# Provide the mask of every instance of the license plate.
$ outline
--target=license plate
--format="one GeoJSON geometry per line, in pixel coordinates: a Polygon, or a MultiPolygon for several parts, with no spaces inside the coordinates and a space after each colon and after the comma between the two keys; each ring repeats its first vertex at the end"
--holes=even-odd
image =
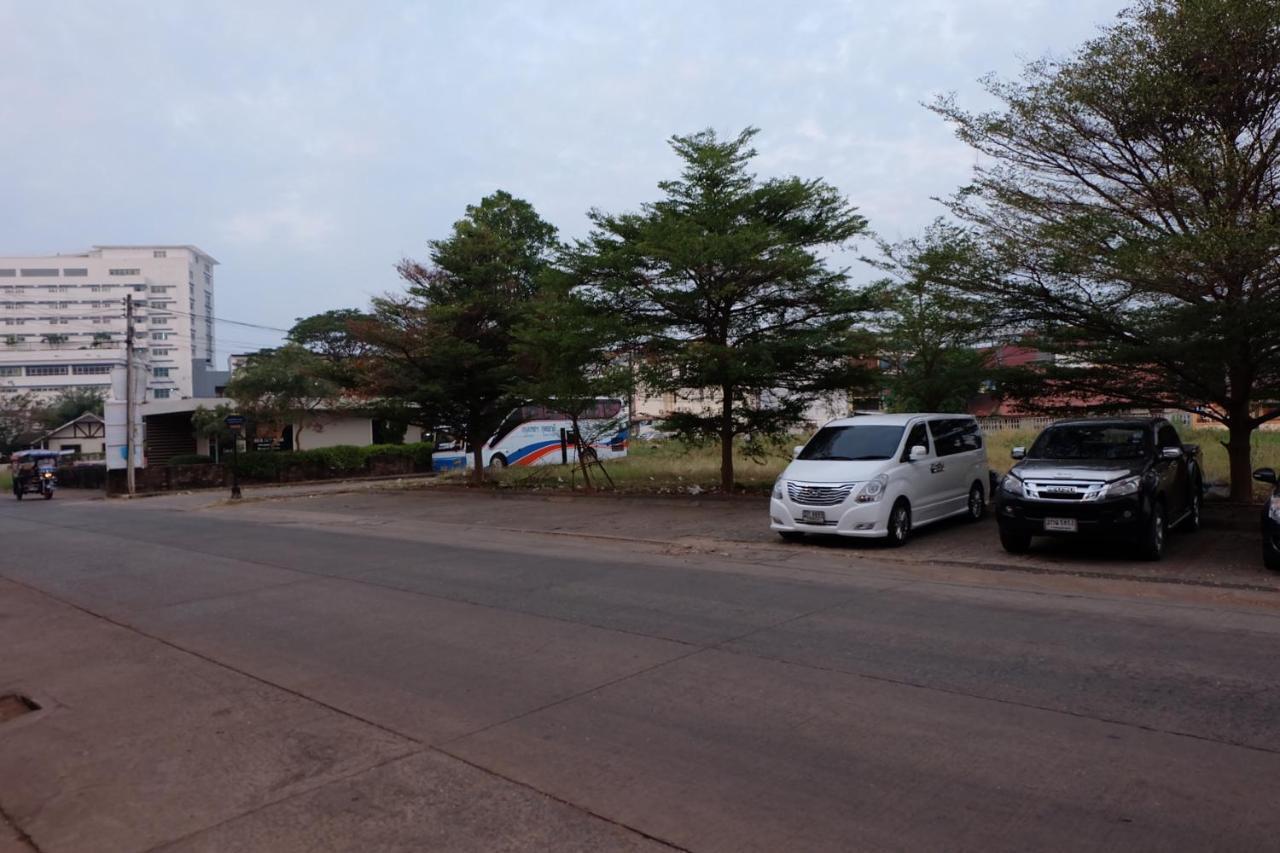
{"type": "Polygon", "coordinates": [[[1044,528],[1046,531],[1067,532],[1077,532],[1078,528],[1078,523],[1077,519],[1069,518],[1046,518],[1044,521],[1044,528]]]}
{"type": "Polygon", "coordinates": [[[802,522],[814,524],[826,524],[826,516],[824,511],[802,510],[802,522]]]}

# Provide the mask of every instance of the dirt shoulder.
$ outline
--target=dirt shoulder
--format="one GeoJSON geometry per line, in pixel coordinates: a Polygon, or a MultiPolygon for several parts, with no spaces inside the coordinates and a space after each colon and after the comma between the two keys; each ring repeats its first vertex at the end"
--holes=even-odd
{"type": "MultiPolygon", "coordinates": [[[[1029,555],[1009,555],[1000,548],[994,520],[990,516],[979,524],[951,520],[920,529],[906,548],[890,549],[882,541],[810,536],[800,543],[783,543],[768,527],[767,502],[760,497],[574,495],[432,487],[412,488],[405,484],[364,485],[357,489],[294,490],[248,496],[252,501],[241,505],[246,512],[300,511],[310,515],[343,515],[385,523],[421,521],[466,527],[468,537],[483,529],[595,538],[720,553],[740,559],[817,560],[854,564],[868,559],[879,563],[947,565],[1001,572],[1021,572],[1280,592],[1280,577],[1262,568],[1255,508],[1222,505],[1209,508],[1201,531],[1171,534],[1167,556],[1159,563],[1140,562],[1116,544],[1039,539],[1029,555]]],[[[186,509],[218,508],[224,501],[192,501],[188,495],[186,509]]],[[[177,507],[184,498],[145,502],[152,508],[177,507]]]]}

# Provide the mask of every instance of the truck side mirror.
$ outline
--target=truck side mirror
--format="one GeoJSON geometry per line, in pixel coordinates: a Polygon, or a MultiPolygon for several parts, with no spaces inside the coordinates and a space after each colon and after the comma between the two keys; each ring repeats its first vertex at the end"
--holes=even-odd
{"type": "Polygon", "coordinates": [[[1011,453],[1011,457],[1016,460],[1024,459],[1026,454],[1026,449],[1022,446],[1017,446],[1012,448],[1011,453]]]}
{"type": "Polygon", "coordinates": [[[793,449],[793,458],[798,458],[802,451],[803,451],[804,447],[803,445],[799,446],[795,446],[793,449]]]}
{"type": "Polygon", "coordinates": [[[1165,459],[1176,459],[1183,456],[1183,451],[1181,447],[1169,446],[1161,449],[1161,456],[1165,459]]]}
{"type": "Polygon", "coordinates": [[[926,458],[928,454],[928,449],[923,446],[917,445],[910,448],[909,461],[914,462],[922,460],[926,458]]]}
{"type": "Polygon", "coordinates": [[[1267,467],[1257,469],[1253,473],[1253,478],[1258,481],[1274,485],[1277,481],[1277,474],[1275,470],[1267,467]]]}

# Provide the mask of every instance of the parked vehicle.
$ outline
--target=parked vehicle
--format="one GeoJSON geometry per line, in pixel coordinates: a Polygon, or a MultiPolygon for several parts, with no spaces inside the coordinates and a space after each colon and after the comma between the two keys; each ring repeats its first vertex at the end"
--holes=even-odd
{"type": "Polygon", "coordinates": [[[887,538],[892,545],[904,545],[913,529],[948,517],[965,515],[976,521],[984,515],[988,496],[988,468],[983,436],[974,417],[955,414],[876,414],[833,420],[821,428],[805,446],[796,448],[795,458],[777,479],[770,498],[771,526],[785,539],[797,539],[810,532],[856,537],[887,538]]]}
{"type": "Polygon", "coordinates": [[[1113,537],[1133,544],[1142,558],[1158,561],[1164,554],[1168,529],[1177,526],[1191,531],[1199,528],[1203,489],[1203,476],[1199,446],[1183,443],[1174,426],[1162,418],[1099,418],[1058,421],[1043,430],[1029,449],[1014,447],[1015,465],[1003,479],[995,499],[1001,543],[1009,553],[1025,553],[1035,536],[1113,537]]]}
{"type": "MultiPolygon", "coordinates": [[[[598,459],[613,459],[626,457],[629,443],[626,413],[622,401],[616,398],[600,398],[592,411],[577,421],[580,435],[575,436],[573,422],[563,413],[542,405],[528,404],[513,409],[483,447],[483,465],[497,469],[514,466],[572,463],[578,461],[579,451],[598,459]]],[[[474,455],[469,447],[437,432],[437,451],[433,453],[432,466],[435,471],[462,470],[474,465],[474,455]]]]}
{"type": "Polygon", "coordinates": [[[1261,522],[1263,544],[1262,551],[1264,565],[1271,571],[1280,571],[1280,481],[1275,470],[1271,468],[1259,468],[1253,475],[1255,480],[1271,485],[1274,489],[1263,506],[1261,522]]]}
{"type": "Polygon", "coordinates": [[[58,459],[65,455],[70,455],[71,451],[45,450],[39,449],[13,452],[10,457],[12,489],[16,498],[21,501],[26,494],[37,494],[47,500],[53,497],[57,482],[56,471],[58,459]]]}

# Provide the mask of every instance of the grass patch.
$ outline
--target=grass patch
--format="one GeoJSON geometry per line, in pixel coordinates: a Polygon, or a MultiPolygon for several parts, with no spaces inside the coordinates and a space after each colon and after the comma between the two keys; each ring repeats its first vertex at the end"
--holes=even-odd
{"type": "Polygon", "coordinates": [[[6,465],[6,467],[2,470],[0,470],[0,491],[7,492],[11,490],[12,486],[12,476],[6,465]]]}

